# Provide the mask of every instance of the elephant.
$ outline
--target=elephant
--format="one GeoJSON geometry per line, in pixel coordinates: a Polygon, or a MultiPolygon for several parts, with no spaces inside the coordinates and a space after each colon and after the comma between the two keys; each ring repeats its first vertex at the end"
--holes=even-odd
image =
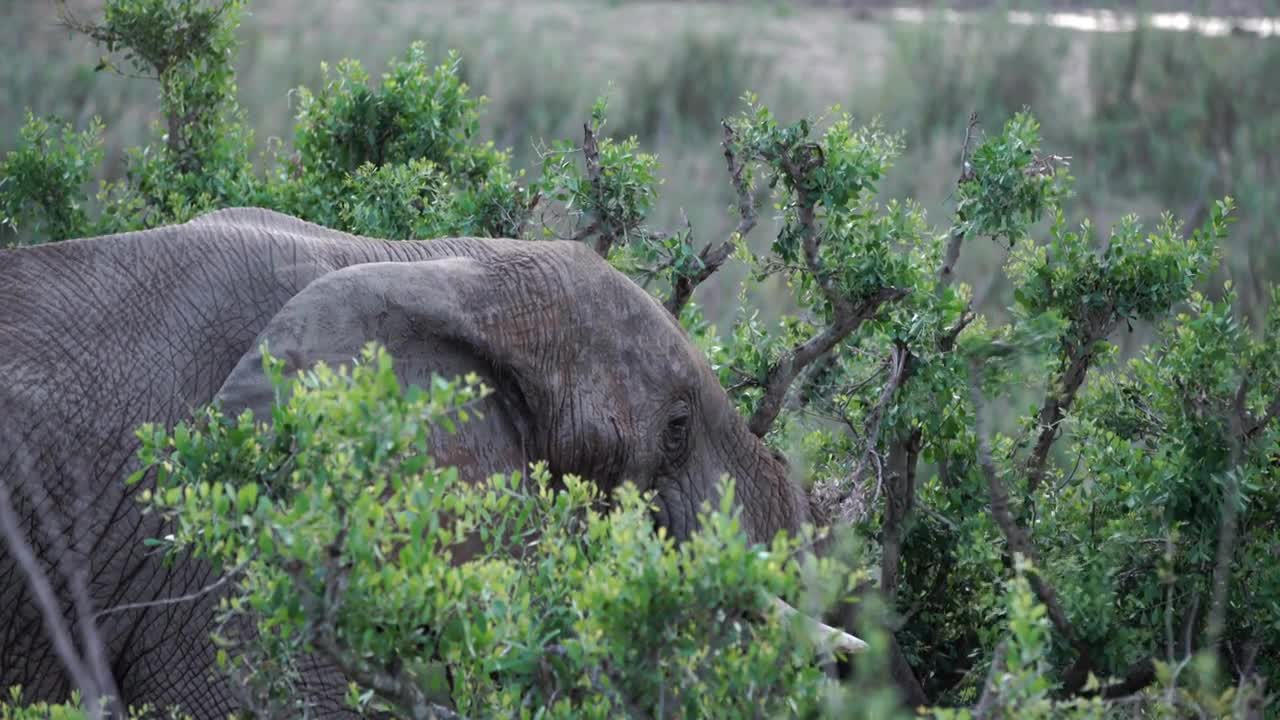
{"type": "Polygon", "coordinates": [[[580,242],[466,238],[390,241],[348,235],[263,208],[218,210],[174,226],[0,251],[0,499],[10,504],[0,551],[0,689],[22,683],[28,699],[63,699],[76,684],[51,634],[39,630],[60,620],[68,626],[94,608],[104,660],[124,704],[178,705],[198,717],[224,717],[238,707],[236,694],[212,667],[216,650],[208,639],[218,595],[213,569],[197,561],[166,565],[143,540],[164,533],[160,519],[142,512],[136,496],[150,481],[127,487],[121,480],[138,467],[136,428],[145,421],[171,426],[215,399],[231,412],[250,407],[261,417],[273,398],[260,357],[262,343],[293,373],[319,362],[348,363],[371,340],[387,346],[403,384],[474,371],[493,391],[480,408],[482,417],[432,445],[437,458],[472,481],[544,460],[554,475],[575,473],[609,489],[627,480],[655,494],[654,521],[678,540],[694,532],[699,505],[713,499],[720,476],[735,477],[743,530],[752,541],[769,541],[779,529],[794,532],[815,519],[806,494],[783,460],[749,431],[699,350],[664,306],[580,242]],[[29,580],[34,568],[50,579],[43,590],[29,580]],[[71,591],[77,576],[88,600],[71,591]]]}

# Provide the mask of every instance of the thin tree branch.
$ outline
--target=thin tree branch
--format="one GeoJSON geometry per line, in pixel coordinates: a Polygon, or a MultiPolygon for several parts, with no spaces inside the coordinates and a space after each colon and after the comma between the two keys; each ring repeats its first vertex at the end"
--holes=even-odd
{"type": "Polygon", "coordinates": [[[822,147],[815,143],[805,143],[777,156],[766,154],[765,159],[776,161],[781,167],[788,185],[795,194],[794,204],[806,267],[831,307],[832,320],[821,332],[787,352],[767,373],[764,396],[748,423],[749,429],[760,438],[768,432],[783,407],[786,395],[792,383],[807,366],[828,352],[852,333],[866,320],[874,316],[882,304],[899,299],[910,293],[909,289],[884,287],[857,302],[843,294],[820,258],[821,241],[817,219],[816,198],[809,189],[813,172],[822,166],[824,159],[822,147]]]}
{"type": "Polygon", "coordinates": [[[29,588],[33,594],[56,653],[77,687],[84,695],[85,705],[92,717],[98,717],[100,692],[94,673],[85,660],[80,656],[54,590],[35,553],[21,529],[6,479],[0,479],[0,531],[4,537],[9,551],[27,578],[29,588]]]}
{"type": "MultiPolygon", "coordinates": [[[[93,601],[89,588],[90,574],[90,558],[93,548],[90,524],[72,521],[65,534],[57,527],[51,527],[52,510],[43,516],[45,532],[58,533],[52,539],[58,559],[58,567],[65,580],[75,609],[76,621],[81,640],[81,649],[88,668],[93,674],[97,691],[106,701],[105,712],[114,716],[122,716],[125,710],[107,655],[105,646],[94,616],[93,601]]],[[[93,496],[88,473],[79,471],[76,475],[73,517],[82,517],[83,504],[93,496]]],[[[45,487],[40,484],[41,506],[52,508],[45,487]]],[[[90,709],[90,715],[96,715],[100,708],[90,709]]]]}
{"type": "Polygon", "coordinates": [[[1237,475],[1242,469],[1244,454],[1242,444],[1244,433],[1243,425],[1247,412],[1245,406],[1249,384],[1247,375],[1240,383],[1234,398],[1232,411],[1229,415],[1230,429],[1229,437],[1231,466],[1223,475],[1224,487],[1215,562],[1212,583],[1212,592],[1208,623],[1208,643],[1210,648],[1216,648],[1225,629],[1226,607],[1229,594],[1229,583],[1232,560],[1238,527],[1239,479],[1237,475]]]}
{"type": "MultiPolygon", "coordinates": [[[[589,123],[583,123],[584,135],[583,150],[588,180],[596,200],[600,200],[602,193],[601,186],[602,176],[599,159],[599,148],[598,143],[589,123]]],[[[599,231],[594,249],[602,257],[607,257],[611,248],[617,239],[617,230],[615,222],[609,217],[604,209],[596,209],[597,219],[593,224],[599,231]]]]}
{"type": "Polygon", "coordinates": [[[1027,461],[1028,494],[1034,494],[1043,480],[1047,469],[1049,453],[1055,440],[1061,421],[1073,402],[1086,377],[1094,356],[1094,347],[1097,341],[1109,334],[1115,325],[1115,321],[1108,321],[1100,328],[1091,333],[1072,355],[1067,367],[1052,383],[1048,389],[1037,420],[1040,431],[1035,445],[1027,461]]]}
{"type": "Polygon", "coordinates": [[[939,340],[939,349],[943,352],[948,352],[954,349],[955,343],[959,335],[977,316],[969,310],[966,310],[952,327],[948,329],[944,335],[939,340]]]}
{"type": "Polygon", "coordinates": [[[748,235],[758,222],[754,199],[744,176],[746,162],[738,158],[733,150],[735,138],[731,125],[724,121],[722,147],[727,167],[736,196],[739,220],[731,236],[713,249],[711,244],[706,245],[699,254],[701,266],[693,276],[679,276],[674,283],[672,294],[666,304],[667,309],[676,317],[688,302],[697,286],[706,280],[719,269],[732,253],[735,241],[748,235]]]}
{"type": "Polygon", "coordinates": [[[195,591],[182,595],[151,601],[136,602],[123,604],[99,611],[94,616],[94,620],[109,615],[124,612],[178,604],[192,601],[216,591],[245,569],[248,565],[247,561],[232,568],[215,581],[195,591]]]}
{"type": "Polygon", "coordinates": [[[679,275],[674,282],[671,296],[665,304],[666,308],[674,316],[678,317],[683,308],[691,298],[696,287],[709,278],[717,271],[732,254],[734,248],[732,238],[713,248],[711,244],[706,245],[699,253],[698,258],[701,267],[692,275],[679,275]]]}
{"type": "MultiPolygon", "coordinates": [[[[45,557],[63,580],[75,619],[73,624],[63,610],[61,603],[18,523],[7,483],[0,478],[0,528],[29,580],[29,586],[45,620],[45,625],[57,653],[84,696],[84,705],[91,718],[97,718],[105,712],[109,715],[123,715],[120,695],[106,656],[105,647],[93,618],[93,603],[89,588],[88,558],[92,548],[86,526],[63,527],[57,507],[50,497],[44,482],[31,479],[39,477],[28,457],[20,456],[13,477],[29,479],[24,483],[32,509],[33,532],[42,532],[46,543],[45,557]],[[80,648],[76,647],[72,634],[73,626],[80,638],[80,648]]],[[[78,474],[68,515],[78,517],[86,498],[92,497],[83,469],[78,474]]]]}
{"type": "Polygon", "coordinates": [[[993,652],[991,667],[983,686],[983,690],[978,702],[973,711],[973,720],[983,720],[989,716],[1000,696],[999,681],[1000,675],[1004,673],[1005,668],[1007,639],[999,642],[993,652]]]}
{"type": "Polygon", "coordinates": [[[983,396],[980,381],[980,366],[972,359],[969,364],[971,398],[974,406],[980,466],[987,479],[992,515],[1005,538],[1010,551],[1022,555],[1035,565],[1035,570],[1027,576],[1032,590],[1044,606],[1055,629],[1073,648],[1077,654],[1076,660],[1064,674],[1063,694],[1067,696],[1100,694],[1107,699],[1123,697],[1148,686],[1155,678],[1153,664],[1149,657],[1130,666],[1123,679],[1096,692],[1082,692],[1089,675],[1093,670],[1096,662],[1090,646],[1077,635],[1062,607],[1055,590],[1043,577],[1033,542],[1025,529],[1018,524],[1012,513],[1008,493],[998,475],[998,471],[994,463],[983,396]]]}
{"type": "Polygon", "coordinates": [[[847,300],[833,307],[837,309],[833,322],[816,335],[792,349],[768,371],[764,384],[765,394],[748,424],[751,431],[762,438],[767,433],[780,411],[787,391],[794,380],[804,368],[829,351],[851,334],[866,320],[874,316],[882,304],[904,298],[911,290],[896,288],[882,288],[877,293],[861,302],[855,309],[843,311],[839,308],[848,308],[847,300]]]}
{"type": "Polygon", "coordinates": [[[915,427],[905,438],[895,443],[890,452],[890,470],[886,493],[885,511],[881,534],[881,592],[888,607],[896,609],[901,551],[906,523],[914,509],[916,496],[916,467],[922,441],[922,431],[915,427]]]}
{"type": "Polygon", "coordinates": [[[909,375],[909,368],[912,357],[906,345],[896,340],[889,359],[890,375],[876,404],[866,418],[863,434],[866,440],[863,456],[853,474],[852,485],[859,485],[862,481],[869,457],[875,450],[878,444],[883,415],[890,401],[909,375]]]}
{"type": "MultiPolygon", "coordinates": [[[[939,292],[949,286],[954,280],[954,270],[959,258],[964,238],[963,234],[957,229],[952,231],[948,245],[945,252],[943,263],[938,275],[938,286],[939,292]]],[[[965,182],[972,178],[972,172],[969,165],[969,154],[970,144],[973,132],[979,123],[977,113],[972,111],[967,126],[960,159],[961,173],[959,179],[959,184],[965,182]]]]}
{"type": "Polygon", "coordinates": [[[1034,592],[1047,609],[1051,621],[1057,631],[1079,651],[1086,650],[1080,642],[1058,599],[1056,592],[1044,579],[1034,546],[1026,530],[1017,523],[1011,508],[1009,495],[1000,478],[994,462],[984,400],[981,387],[980,370],[977,361],[971,359],[969,368],[971,397],[974,407],[980,467],[987,479],[992,516],[1005,538],[1010,552],[1024,556],[1035,565],[1035,571],[1029,574],[1028,579],[1034,592]]]}

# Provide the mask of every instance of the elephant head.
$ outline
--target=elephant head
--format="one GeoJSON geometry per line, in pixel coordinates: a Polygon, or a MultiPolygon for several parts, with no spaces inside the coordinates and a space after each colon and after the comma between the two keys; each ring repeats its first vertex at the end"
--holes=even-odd
{"type": "MultiPolygon", "coordinates": [[[[702,354],[660,303],[579,242],[473,241],[463,253],[415,262],[365,263],[336,270],[315,280],[283,306],[258,337],[292,372],[323,360],[332,365],[349,362],[366,342],[377,341],[389,348],[402,382],[426,382],[433,372],[447,377],[475,370],[494,391],[479,422],[464,426],[457,437],[436,436],[433,451],[439,461],[457,465],[471,480],[496,472],[522,469],[527,461],[545,460],[553,473],[573,473],[594,481],[606,491],[628,480],[656,497],[655,521],[679,540],[692,533],[701,504],[714,498],[721,476],[735,478],[744,529],[753,541],[769,541],[778,530],[795,531],[812,520],[807,496],[788,476],[786,466],[753,435],[733,407],[702,354]]],[[[253,408],[259,417],[270,407],[272,392],[256,349],[245,354],[218,394],[226,410],[253,408]]]]}

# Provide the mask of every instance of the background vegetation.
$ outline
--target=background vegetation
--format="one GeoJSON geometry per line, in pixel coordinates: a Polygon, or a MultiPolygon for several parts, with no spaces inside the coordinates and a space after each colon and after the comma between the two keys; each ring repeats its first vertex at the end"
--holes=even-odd
{"type": "MultiPolygon", "coordinates": [[[[1152,222],[1167,208],[1196,226],[1210,209],[1206,199],[1229,194],[1238,199],[1239,217],[1214,285],[1231,278],[1252,321],[1265,313],[1267,283],[1280,276],[1280,159],[1280,96],[1273,81],[1280,69],[1280,42],[1246,35],[1215,38],[1156,31],[1112,35],[1007,25],[996,18],[971,26],[915,25],[871,20],[839,7],[801,3],[535,2],[378,0],[322,5],[284,0],[250,6],[243,20],[236,64],[237,97],[261,150],[273,137],[289,140],[299,99],[291,90],[321,84],[321,62],[353,57],[375,75],[415,40],[424,40],[432,62],[457,49],[464,81],[490,100],[480,121],[479,136],[512,151],[514,168],[534,168],[539,139],[576,137],[595,97],[609,90],[615,133],[637,135],[642,148],[659,156],[664,186],[651,222],[664,229],[683,225],[682,210],[699,232],[718,237],[733,224],[723,210],[733,202],[719,153],[720,120],[739,107],[742,93],[751,90],[786,121],[838,104],[861,120],[881,117],[884,127],[905,133],[900,167],[882,189],[890,197],[918,199],[933,219],[946,219],[967,118],[975,110],[996,129],[1003,119],[1028,105],[1040,119],[1046,148],[1071,159],[1078,197],[1070,209],[1072,222],[1088,216],[1103,227],[1131,211],[1152,222]]],[[[13,3],[0,10],[0,42],[11,52],[0,73],[9,100],[0,110],[0,152],[13,147],[26,110],[56,115],[83,129],[95,115],[112,119],[104,134],[102,176],[118,179],[124,172],[124,149],[143,141],[156,114],[153,84],[94,71],[103,49],[57,25],[52,3],[13,3]]],[[[999,268],[1005,253],[999,246],[974,247],[961,259],[960,278],[974,282],[981,310],[999,313],[1011,297],[999,268]]],[[[732,289],[743,276],[741,268],[727,268],[702,298],[710,318],[723,321],[736,305],[732,289]]],[[[761,307],[767,317],[785,308],[785,294],[774,285],[761,307]]],[[[1126,353],[1150,339],[1141,326],[1134,337],[1121,340],[1126,353]]],[[[772,230],[767,212],[753,249],[761,250],[772,230]]],[[[101,3],[73,0],[69,5],[89,10],[101,3]]]]}
{"type": "MultiPolygon", "coordinates": [[[[1280,315],[1271,286],[1274,191],[1272,94],[1238,80],[1275,62],[1270,46],[1145,33],[1105,39],[999,27],[886,29],[814,10],[763,7],[729,17],[715,6],[680,7],[689,33],[644,34],[636,16],[647,6],[537,5],[525,16],[453,8],[441,44],[376,45],[397,52],[378,82],[355,63],[336,63],[292,94],[288,141],[260,141],[273,120],[237,92],[237,77],[279,77],[288,61],[234,72],[239,3],[115,0],[104,18],[70,22],[112,52],[96,64],[160,81],[161,102],[146,144],[119,155],[90,121],[67,128],[31,117],[3,167],[0,202],[16,243],[166,224],[226,204],[267,204],[338,228],[387,237],[568,234],[588,242],[661,295],[702,346],[756,433],[795,455],[817,501],[868,555],[836,553],[864,575],[833,567],[809,573],[875,587],[889,614],[857,613],[883,639],[853,675],[868,684],[891,666],[898,690],[942,716],[1260,716],[1277,646],[1276,485],[1280,315]],[[804,32],[847,43],[857,34],[881,53],[863,76],[804,32]],[[884,121],[865,123],[834,110],[815,122],[806,117],[835,86],[849,107],[874,107],[884,121]],[[558,31],[579,57],[508,55],[558,31]],[[493,84],[495,101],[485,112],[461,79],[493,84]],[[99,172],[108,180],[93,201],[79,192],[99,172]],[[607,104],[586,83],[618,79],[607,104]],[[471,42],[478,61],[441,52],[471,42]],[[996,126],[963,122],[974,108],[996,126]],[[1050,126],[1014,111],[1028,103],[1050,126]],[[1155,212],[1173,206],[1186,224],[1155,212]]],[[[418,716],[432,669],[390,662],[432,647],[456,677],[443,702],[478,716],[543,706],[556,712],[651,713],[666,697],[644,677],[656,649],[632,648],[626,628],[659,626],[655,607],[695,606],[673,661],[691,669],[670,691],[688,716],[743,698],[789,715],[828,710],[837,687],[795,655],[758,695],[740,695],[776,664],[781,625],[700,636],[696,611],[761,613],[759,590],[796,595],[801,568],[746,552],[724,506],[690,555],[641,532],[636,497],[607,519],[589,515],[590,488],[571,483],[562,503],[539,491],[506,502],[452,488],[444,472],[401,455],[421,442],[423,420],[446,423],[476,388],[446,384],[402,397],[372,348],[364,371],[311,374],[271,428],[211,412],[207,429],[144,430],[144,461],[164,467],[152,505],[175,520],[174,549],[202,553],[241,574],[229,613],[255,617],[261,637],[230,655],[229,670],[251,666],[262,709],[289,697],[290,662],[305,646],[341,659],[379,657],[385,678],[351,660],[352,700],[418,716]],[[565,528],[534,568],[495,559],[458,569],[438,560],[443,539],[415,522],[409,502],[426,510],[565,528]],[[585,600],[539,629],[512,622],[510,603],[556,608],[567,591],[585,600]],[[447,591],[386,598],[376,588],[407,583],[403,559],[447,591]],[[591,573],[613,561],[643,571],[621,596],[591,573]],[[519,595],[475,605],[514,576],[519,595]],[[283,481],[273,469],[287,462],[307,467],[283,481]],[[321,414],[349,421],[307,429],[321,414]]],[[[276,33],[248,31],[246,59],[292,32],[308,45],[307,22],[289,16],[276,33]]],[[[406,27],[406,7],[387,3],[358,16],[372,30],[406,27]]],[[[85,86],[71,117],[90,107],[101,75],[82,68],[85,86]]],[[[844,695],[868,716],[889,712],[881,698],[844,695]]]]}

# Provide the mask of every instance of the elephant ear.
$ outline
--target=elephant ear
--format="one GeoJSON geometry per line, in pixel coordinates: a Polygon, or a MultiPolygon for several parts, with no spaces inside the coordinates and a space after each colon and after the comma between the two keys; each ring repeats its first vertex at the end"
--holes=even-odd
{"type": "MultiPolygon", "coordinates": [[[[263,368],[261,347],[284,362],[287,376],[324,362],[329,365],[349,364],[371,340],[387,347],[401,383],[426,385],[433,374],[449,377],[477,371],[485,383],[496,389],[488,409],[497,409],[499,417],[486,419],[486,448],[472,449],[500,467],[538,452],[529,445],[532,416],[528,394],[543,395],[545,389],[531,384],[539,376],[534,372],[537,349],[524,343],[510,325],[523,313],[513,303],[531,298],[527,288],[499,288],[492,267],[471,258],[452,257],[416,262],[384,262],[355,265],[326,274],[306,286],[275,315],[235,367],[214,398],[229,415],[251,408],[257,418],[269,418],[275,391],[263,368]]],[[[503,273],[503,281],[513,281],[511,274],[503,273]]]]}

